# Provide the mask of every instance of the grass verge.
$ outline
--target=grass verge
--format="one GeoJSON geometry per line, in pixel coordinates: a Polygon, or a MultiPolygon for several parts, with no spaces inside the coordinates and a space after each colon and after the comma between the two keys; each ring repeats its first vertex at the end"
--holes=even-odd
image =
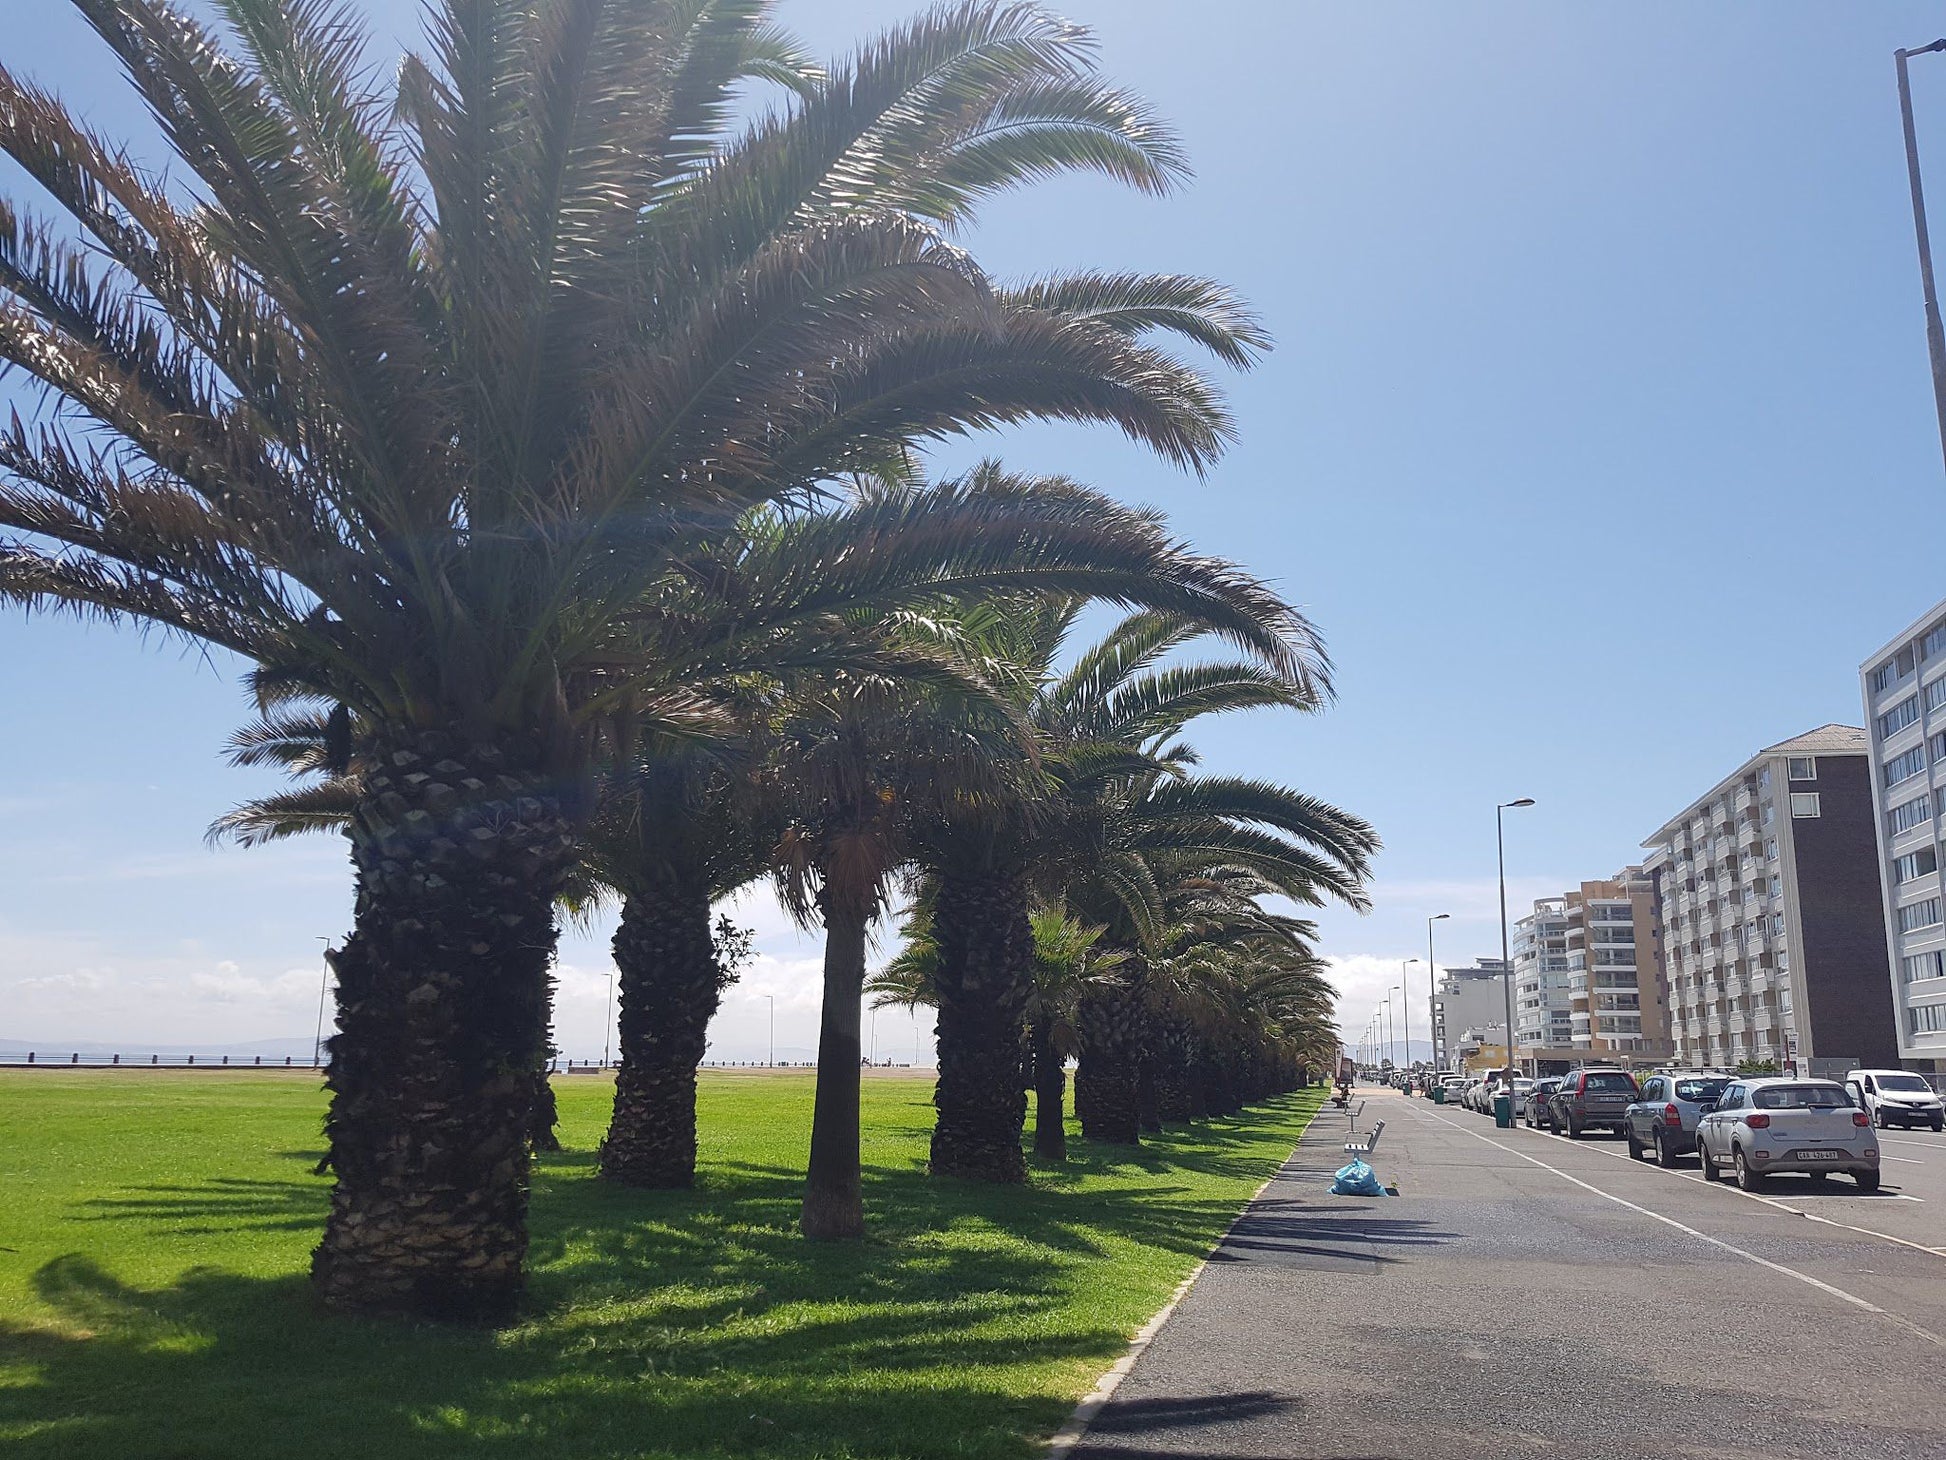
{"type": "Polygon", "coordinates": [[[527,1321],[494,1334],[377,1324],[320,1314],[302,1276],[324,1214],[328,1179],[311,1176],[324,1102],[312,1079],[274,1074],[0,1073],[0,1447],[11,1457],[345,1457],[544,1456],[557,1460],[603,1457],[1021,1457],[1053,1430],[1289,1151],[1319,1102],[1312,1091],[1155,1139],[1138,1152],[1106,1153],[1077,1140],[1067,1166],[1037,1168],[1029,1188],[993,1189],[925,1177],[931,1082],[870,1078],[863,1093],[869,1240],[854,1247],[811,1246],[793,1233],[812,1102],[808,1073],[704,1074],[700,1104],[703,1172],[693,1193],[635,1193],[595,1182],[592,1157],[612,1090],[601,1077],[557,1077],[565,1153],[543,1159],[535,1179],[534,1277],[527,1321]]]}

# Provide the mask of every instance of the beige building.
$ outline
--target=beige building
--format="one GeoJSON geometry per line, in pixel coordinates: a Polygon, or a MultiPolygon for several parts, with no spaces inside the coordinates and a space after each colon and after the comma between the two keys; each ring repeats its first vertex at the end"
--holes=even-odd
{"type": "Polygon", "coordinates": [[[1652,882],[1642,868],[1630,865],[1609,879],[1585,882],[1559,896],[1539,900],[1515,928],[1514,949],[1517,1033],[1525,1063],[1553,1066],[1596,1055],[1630,1065],[1666,1059],[1673,1052],[1652,882]]]}

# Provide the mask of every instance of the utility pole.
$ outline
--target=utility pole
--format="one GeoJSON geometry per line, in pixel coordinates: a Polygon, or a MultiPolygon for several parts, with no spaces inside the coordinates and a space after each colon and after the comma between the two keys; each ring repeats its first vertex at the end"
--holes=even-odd
{"type": "Polygon", "coordinates": [[[1936,289],[1908,73],[1908,57],[1946,51],[1946,38],[1919,48],[1895,50],[1895,62],[1909,184],[1920,265],[1926,332],[1943,456],[1946,460],[1946,329],[1942,324],[1936,289]]]}
{"type": "Polygon", "coordinates": [[[1500,803],[1496,809],[1496,840],[1497,844],[1499,900],[1503,960],[1503,986],[1505,1005],[1505,1021],[1504,1036],[1510,1080],[1517,1066],[1516,1056],[1513,990],[1507,919],[1503,813],[1507,809],[1531,807],[1535,804],[1533,798],[1520,798],[1508,803],[1500,803]]]}

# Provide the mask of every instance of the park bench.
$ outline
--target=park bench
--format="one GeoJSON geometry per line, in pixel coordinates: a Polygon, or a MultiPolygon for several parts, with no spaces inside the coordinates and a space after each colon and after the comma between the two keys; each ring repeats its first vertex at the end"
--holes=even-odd
{"type": "Polygon", "coordinates": [[[1346,1142],[1343,1147],[1345,1154],[1361,1158],[1368,1157],[1376,1151],[1386,1123],[1380,1119],[1363,1140],[1353,1139],[1346,1142]]]}

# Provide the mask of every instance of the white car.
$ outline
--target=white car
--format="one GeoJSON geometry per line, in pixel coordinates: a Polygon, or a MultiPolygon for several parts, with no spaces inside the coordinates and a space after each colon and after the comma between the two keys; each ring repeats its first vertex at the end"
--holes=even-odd
{"type": "Polygon", "coordinates": [[[1512,1116],[1517,1120],[1525,1115],[1531,1092],[1536,1082],[1532,1078],[1516,1077],[1512,1084],[1512,1116]]]}
{"type": "Polygon", "coordinates": [[[1845,1086],[1828,1080],[1769,1077],[1733,1081],[1713,1110],[1701,1116],[1696,1130],[1704,1180],[1720,1181],[1724,1167],[1732,1167],[1739,1186],[1746,1191],[1757,1191],[1769,1175],[1788,1172],[1821,1177],[1834,1170],[1851,1175],[1862,1192],[1876,1192],[1880,1185],[1880,1152],[1870,1116],[1845,1086]]]}
{"type": "Polygon", "coordinates": [[[1946,1105],[1922,1076],[1904,1070],[1860,1070],[1849,1071],[1845,1083],[1852,1089],[1854,1099],[1870,1113],[1879,1127],[1885,1128],[1895,1124],[1907,1128],[1924,1124],[1937,1133],[1946,1127],[1946,1105]]]}

